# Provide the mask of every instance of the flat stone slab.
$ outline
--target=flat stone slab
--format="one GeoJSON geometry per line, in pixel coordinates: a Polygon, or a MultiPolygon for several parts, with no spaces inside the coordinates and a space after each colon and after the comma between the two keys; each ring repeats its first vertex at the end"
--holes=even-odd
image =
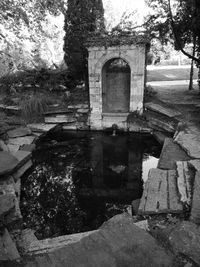
{"type": "Polygon", "coordinates": [[[194,180],[193,173],[189,170],[187,161],[178,161],[176,162],[177,168],[177,184],[181,202],[183,203],[188,207],[192,206],[191,205],[192,199],[192,187],[194,180]]]}
{"type": "MultiPolygon", "coordinates": [[[[19,260],[20,258],[20,256],[17,249],[15,244],[11,238],[9,232],[5,228],[3,232],[4,233],[0,234],[0,260],[2,261],[6,261],[19,260]]],[[[4,266],[3,264],[2,266],[4,266]]]]}
{"type": "Polygon", "coordinates": [[[158,164],[158,168],[163,169],[169,170],[176,169],[176,161],[186,161],[191,159],[187,154],[178,144],[174,143],[172,138],[165,138],[164,144],[162,150],[158,164]]]}
{"type": "Polygon", "coordinates": [[[181,114],[180,112],[173,110],[169,108],[164,107],[158,104],[152,103],[154,102],[150,102],[148,103],[147,103],[144,105],[145,107],[146,108],[153,111],[160,113],[168,117],[172,118],[178,116],[182,115],[181,114]]]}
{"type": "Polygon", "coordinates": [[[138,214],[145,215],[151,214],[166,213],[179,213],[183,212],[183,206],[179,199],[177,188],[176,171],[174,170],[169,170],[151,169],[149,172],[148,179],[144,185],[144,189],[142,197],[140,203],[139,207],[138,214]]]}
{"type": "Polygon", "coordinates": [[[164,144],[165,138],[168,138],[168,134],[167,136],[164,132],[157,131],[154,131],[153,134],[155,138],[160,144],[164,144]]]}
{"type": "Polygon", "coordinates": [[[165,131],[169,133],[174,133],[176,129],[177,122],[169,118],[168,120],[162,117],[158,118],[160,117],[156,114],[149,114],[149,112],[147,112],[147,114],[148,126],[156,130],[157,131],[165,131]]]}
{"type": "Polygon", "coordinates": [[[3,175],[7,174],[12,172],[15,167],[16,169],[16,165],[17,166],[19,162],[16,157],[15,157],[9,153],[4,151],[0,151],[0,176],[3,175]]]}
{"type": "Polygon", "coordinates": [[[28,124],[27,126],[34,132],[39,132],[44,133],[49,131],[55,127],[56,127],[57,124],[52,124],[40,123],[37,123],[33,124],[28,124]]]}
{"type": "Polygon", "coordinates": [[[179,223],[171,233],[170,232],[169,238],[169,242],[172,248],[174,253],[177,255],[184,255],[192,260],[199,266],[200,264],[200,228],[196,225],[193,223],[186,221],[179,223]]]}
{"type": "Polygon", "coordinates": [[[192,206],[191,211],[191,215],[190,217],[191,221],[195,222],[196,224],[200,224],[200,172],[197,172],[195,176],[194,186],[193,193],[192,206]]]}
{"type": "Polygon", "coordinates": [[[178,144],[186,151],[189,156],[193,158],[200,159],[200,129],[193,125],[189,125],[189,128],[186,128],[186,129],[179,132],[174,141],[178,144]]]}
{"type": "Polygon", "coordinates": [[[26,267],[41,267],[50,267],[55,266],[59,267],[68,266],[72,267],[83,266],[81,267],[106,266],[112,267],[121,266],[137,266],[144,267],[148,266],[157,267],[173,266],[173,258],[172,254],[166,252],[156,241],[150,234],[135,225],[132,217],[127,215],[122,214],[114,217],[104,224],[99,230],[92,232],[88,235],[83,236],[79,239],[54,250],[49,253],[37,255],[32,254],[32,255],[28,260],[26,267]]]}
{"type": "Polygon", "coordinates": [[[24,145],[27,144],[32,144],[35,139],[35,137],[33,136],[27,136],[23,137],[11,138],[8,140],[8,145],[18,145],[19,147],[24,145]]]}
{"type": "Polygon", "coordinates": [[[9,138],[23,137],[24,136],[31,135],[32,132],[29,128],[25,127],[19,127],[21,128],[17,128],[13,130],[8,131],[7,133],[9,138]]]}

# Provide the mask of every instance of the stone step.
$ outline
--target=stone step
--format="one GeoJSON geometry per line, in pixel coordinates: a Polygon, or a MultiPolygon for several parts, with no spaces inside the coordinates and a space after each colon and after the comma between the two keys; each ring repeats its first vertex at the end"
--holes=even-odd
{"type": "Polygon", "coordinates": [[[52,123],[54,124],[57,123],[55,124],[60,123],[71,123],[76,122],[76,118],[75,117],[71,115],[64,114],[62,115],[46,116],[45,117],[45,123],[52,123]]]}
{"type": "Polygon", "coordinates": [[[178,144],[174,143],[173,139],[171,138],[165,138],[164,144],[162,150],[158,164],[158,168],[163,169],[169,170],[176,169],[176,161],[186,161],[190,160],[190,158],[187,154],[178,144]]]}
{"type": "Polygon", "coordinates": [[[157,112],[171,118],[178,116],[182,115],[181,114],[181,113],[172,109],[162,106],[162,105],[151,102],[147,102],[149,103],[145,103],[144,107],[145,105],[145,109],[146,108],[153,111],[157,112]]]}
{"type": "Polygon", "coordinates": [[[145,184],[143,194],[140,203],[139,207],[138,214],[145,215],[151,214],[166,213],[183,213],[183,206],[180,202],[178,193],[177,189],[176,170],[169,170],[151,169],[149,172],[148,179],[145,184]]]}
{"type": "Polygon", "coordinates": [[[178,161],[176,162],[177,168],[177,182],[178,190],[180,197],[181,202],[187,207],[189,207],[191,206],[192,196],[192,185],[194,181],[193,173],[189,170],[188,163],[187,161],[178,161]]]}

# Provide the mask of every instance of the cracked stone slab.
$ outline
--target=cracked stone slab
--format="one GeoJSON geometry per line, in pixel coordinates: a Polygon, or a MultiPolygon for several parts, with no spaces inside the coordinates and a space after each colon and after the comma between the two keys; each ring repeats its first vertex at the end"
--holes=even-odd
{"type": "MultiPolygon", "coordinates": [[[[65,245],[48,253],[37,255],[32,255],[26,265],[26,267],[42,267],[46,266],[51,267],[55,266],[59,267],[66,266],[75,267],[80,266],[84,267],[101,266],[107,266],[111,267],[122,266],[159,267],[161,266],[172,267],[174,259],[172,254],[161,247],[151,235],[144,230],[136,226],[132,217],[128,215],[122,214],[114,217],[105,223],[96,231],[94,231],[87,235],[83,236],[78,240],[65,245]]],[[[63,236],[62,238],[67,238],[67,236],[63,236]]]]}
{"type": "Polygon", "coordinates": [[[179,198],[179,194],[177,188],[177,181],[176,172],[177,171],[173,170],[150,169],[147,181],[145,182],[143,194],[139,204],[138,214],[145,215],[151,214],[174,213],[183,213],[183,206],[179,198]]]}
{"type": "Polygon", "coordinates": [[[188,166],[188,162],[186,161],[178,161],[176,162],[177,168],[177,184],[181,202],[182,202],[188,207],[192,206],[191,205],[192,199],[192,185],[194,181],[194,177],[193,172],[191,172],[188,166]]]}

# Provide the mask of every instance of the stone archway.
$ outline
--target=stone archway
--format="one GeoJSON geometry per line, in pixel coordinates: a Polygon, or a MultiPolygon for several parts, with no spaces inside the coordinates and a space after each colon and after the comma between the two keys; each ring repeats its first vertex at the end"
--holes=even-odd
{"type": "Polygon", "coordinates": [[[131,75],[131,71],[130,67],[126,61],[121,58],[114,58],[109,60],[104,64],[104,65],[102,69],[102,109],[103,113],[106,113],[129,112],[130,102],[130,87],[131,75]]]}

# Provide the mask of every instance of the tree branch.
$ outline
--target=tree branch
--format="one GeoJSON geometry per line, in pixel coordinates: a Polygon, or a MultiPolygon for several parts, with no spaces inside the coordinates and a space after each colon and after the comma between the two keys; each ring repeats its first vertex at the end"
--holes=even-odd
{"type": "Polygon", "coordinates": [[[200,64],[200,59],[196,57],[195,57],[184,50],[182,46],[181,42],[178,36],[178,34],[176,28],[175,21],[174,23],[173,16],[171,7],[171,3],[170,0],[168,0],[169,13],[171,24],[172,29],[175,40],[178,45],[179,48],[182,53],[191,59],[195,61],[199,64],[200,64]]]}

